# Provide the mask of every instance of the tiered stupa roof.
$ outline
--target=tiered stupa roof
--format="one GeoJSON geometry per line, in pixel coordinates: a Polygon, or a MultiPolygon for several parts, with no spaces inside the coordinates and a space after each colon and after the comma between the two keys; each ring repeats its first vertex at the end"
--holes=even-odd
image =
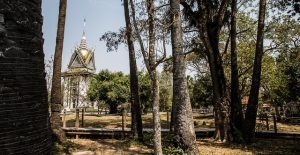
{"type": "Polygon", "coordinates": [[[83,31],[83,34],[81,40],[80,45],[76,47],[71,57],[68,67],[67,71],[63,73],[63,76],[71,75],[76,74],[94,74],[96,69],[95,66],[94,53],[94,49],[90,48],[88,48],[87,44],[87,40],[85,35],[85,31],[83,31]]]}

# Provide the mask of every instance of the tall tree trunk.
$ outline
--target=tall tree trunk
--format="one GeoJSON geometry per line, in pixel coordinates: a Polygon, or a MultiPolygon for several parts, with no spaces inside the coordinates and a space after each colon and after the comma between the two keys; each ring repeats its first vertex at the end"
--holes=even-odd
{"type": "Polygon", "coordinates": [[[264,30],[265,20],[266,0],[260,0],[259,5],[259,14],[258,19],[257,38],[254,65],[252,77],[252,81],[250,93],[245,118],[245,122],[244,135],[247,142],[252,142],[254,138],[256,121],[258,102],[258,98],[260,85],[261,73],[262,60],[263,52],[264,30]]]}
{"type": "Polygon", "coordinates": [[[135,56],[134,41],[133,37],[131,21],[130,22],[129,7],[128,0],[124,0],[124,9],[126,25],[126,32],[128,47],[129,52],[130,72],[130,80],[131,100],[131,118],[132,116],[131,123],[131,129],[133,138],[136,139],[138,138],[141,142],[143,139],[143,130],[142,126],[141,109],[139,94],[138,80],[137,71],[136,60],[135,56]]]}
{"type": "Polygon", "coordinates": [[[156,71],[152,71],[150,76],[151,78],[152,95],[153,113],[153,125],[154,135],[153,139],[154,143],[154,154],[157,155],[162,155],[162,151],[161,134],[161,128],[159,111],[159,87],[158,82],[157,75],[156,71]]]}
{"type": "Polygon", "coordinates": [[[230,117],[231,133],[233,136],[233,141],[237,142],[243,139],[242,134],[244,120],[243,119],[243,115],[241,102],[241,98],[239,88],[238,68],[237,55],[236,34],[237,36],[236,23],[237,4],[237,0],[232,0],[231,5],[232,14],[231,17],[231,29],[230,33],[231,41],[231,106],[230,117]]]}
{"type": "Polygon", "coordinates": [[[154,143],[154,153],[157,155],[162,155],[162,151],[161,134],[161,128],[159,110],[159,88],[156,70],[154,66],[155,66],[156,62],[155,43],[155,35],[154,16],[154,4],[153,0],[147,0],[148,21],[149,27],[149,56],[150,76],[152,84],[152,94],[153,114],[154,134],[154,139],[153,137],[154,143]]]}
{"type": "Polygon", "coordinates": [[[154,143],[154,154],[157,155],[162,155],[161,131],[160,117],[159,114],[159,89],[157,73],[156,68],[156,60],[155,43],[156,39],[155,38],[155,34],[154,13],[154,1],[152,0],[147,0],[147,8],[149,32],[149,59],[148,57],[149,65],[149,72],[151,80],[152,90],[152,97],[153,115],[153,119],[154,139],[153,137],[154,143]]]}
{"type": "Polygon", "coordinates": [[[66,12],[67,4],[67,0],[60,0],[59,9],[58,23],[57,30],[56,43],[54,59],[53,68],[52,85],[50,102],[51,104],[51,126],[54,134],[58,140],[62,141],[64,138],[64,134],[62,130],[61,129],[61,122],[60,115],[62,104],[61,93],[61,73],[62,55],[64,36],[65,24],[66,12]]]}
{"type": "Polygon", "coordinates": [[[51,134],[49,118],[46,81],[45,76],[42,27],[43,19],[41,12],[41,0],[20,0],[16,1],[6,0],[0,0],[0,110],[0,154],[50,154],[51,150],[51,134]]]}
{"type": "Polygon", "coordinates": [[[226,83],[222,59],[220,55],[219,48],[219,36],[218,25],[214,25],[216,26],[204,26],[205,28],[202,38],[201,38],[207,50],[208,61],[209,63],[212,81],[213,85],[214,105],[215,130],[215,134],[214,136],[215,140],[224,141],[228,141],[231,136],[230,135],[229,112],[229,107],[228,92],[226,87],[226,83]]]}
{"type": "Polygon", "coordinates": [[[170,0],[171,7],[171,11],[172,27],[171,31],[172,39],[171,37],[172,43],[173,65],[173,92],[174,122],[174,131],[175,137],[174,137],[176,145],[181,147],[186,153],[191,154],[199,154],[197,147],[195,143],[196,139],[193,120],[192,111],[192,107],[191,107],[189,95],[187,87],[186,75],[185,74],[186,70],[185,61],[185,57],[183,53],[183,44],[181,23],[180,6],[180,0],[170,0]]]}
{"type": "Polygon", "coordinates": [[[156,61],[155,42],[156,42],[154,13],[154,1],[152,0],[147,0],[146,2],[147,8],[148,22],[147,20],[148,26],[148,31],[149,43],[148,52],[146,52],[141,36],[138,29],[138,25],[135,18],[135,8],[134,4],[132,0],[130,0],[130,1],[132,12],[134,26],[137,37],[143,56],[145,64],[146,67],[150,75],[151,82],[152,88],[152,98],[153,116],[153,120],[154,138],[153,136],[154,144],[154,154],[159,155],[163,154],[162,153],[161,136],[161,129],[159,113],[159,89],[157,73],[156,69],[157,65],[158,65],[156,61]]]}

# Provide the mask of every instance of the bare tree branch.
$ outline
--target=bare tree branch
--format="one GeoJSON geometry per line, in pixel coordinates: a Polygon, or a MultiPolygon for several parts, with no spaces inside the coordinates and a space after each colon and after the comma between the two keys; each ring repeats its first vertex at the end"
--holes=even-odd
{"type": "Polygon", "coordinates": [[[135,30],[136,35],[138,40],[138,42],[140,46],[141,51],[143,56],[145,65],[148,71],[149,69],[150,71],[149,61],[149,57],[148,53],[145,49],[144,44],[141,37],[140,32],[138,28],[136,19],[135,6],[133,2],[133,0],[130,0],[130,2],[132,13],[133,23],[135,30]]]}
{"type": "Polygon", "coordinates": [[[162,61],[163,63],[166,58],[166,45],[165,41],[166,43],[165,38],[165,34],[164,31],[162,36],[163,50],[163,55],[156,63],[154,67],[155,69],[160,63],[161,65],[162,61]]]}

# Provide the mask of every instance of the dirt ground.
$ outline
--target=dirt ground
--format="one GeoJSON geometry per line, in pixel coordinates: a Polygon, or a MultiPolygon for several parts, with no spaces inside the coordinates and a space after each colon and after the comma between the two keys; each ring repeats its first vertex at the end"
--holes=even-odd
{"type": "MultiPolygon", "coordinates": [[[[250,145],[230,144],[217,143],[210,139],[203,139],[196,141],[201,155],[256,155],[254,154],[261,155],[296,155],[300,153],[300,147],[299,149],[300,140],[264,139],[257,139],[256,142],[250,145]]],[[[70,139],[65,145],[56,146],[56,152],[53,154],[61,154],[84,155],[112,155],[147,154],[152,154],[153,152],[150,146],[132,141],[128,140],[123,140],[107,139],[101,140],[79,139],[70,139]]]]}

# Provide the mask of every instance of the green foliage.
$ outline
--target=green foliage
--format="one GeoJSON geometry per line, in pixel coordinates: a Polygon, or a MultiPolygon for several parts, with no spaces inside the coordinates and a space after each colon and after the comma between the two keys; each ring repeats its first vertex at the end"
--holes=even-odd
{"type": "Polygon", "coordinates": [[[189,87],[191,103],[193,108],[207,107],[211,105],[213,105],[213,89],[211,79],[209,74],[205,74],[201,75],[194,76],[196,77],[194,78],[189,78],[189,87]]]}
{"type": "Polygon", "coordinates": [[[88,91],[88,96],[89,96],[91,100],[103,101],[108,105],[110,109],[110,113],[116,113],[118,105],[128,102],[129,98],[129,77],[121,72],[111,72],[107,70],[104,70],[99,72],[91,82],[91,85],[88,91]]]}
{"type": "Polygon", "coordinates": [[[76,144],[68,140],[63,143],[54,142],[52,146],[51,154],[55,155],[60,154],[66,154],[64,153],[70,154],[75,150],[79,147],[78,144],[76,144]]]}
{"type": "Polygon", "coordinates": [[[179,147],[169,146],[165,147],[163,150],[163,154],[170,155],[184,155],[185,154],[183,150],[179,147]]]}
{"type": "Polygon", "coordinates": [[[280,0],[278,1],[274,1],[274,7],[280,10],[281,11],[286,12],[291,16],[297,16],[299,21],[300,19],[299,15],[300,13],[300,1],[298,0],[280,0]]]}
{"type": "MultiPolygon", "coordinates": [[[[118,106],[123,103],[128,102],[129,98],[129,76],[125,75],[120,72],[111,72],[107,70],[104,70],[99,72],[91,82],[91,85],[88,91],[88,95],[91,101],[98,101],[98,103],[104,103],[109,106],[111,112],[115,113],[118,106]]],[[[162,73],[159,80],[160,88],[160,102],[162,110],[170,110],[172,102],[172,79],[170,73],[162,73]]],[[[144,72],[139,72],[138,77],[139,75],[139,80],[140,98],[143,110],[146,114],[152,108],[151,99],[151,82],[149,74],[144,72]]]]}
{"type": "Polygon", "coordinates": [[[298,22],[293,19],[286,17],[279,18],[273,18],[269,25],[270,31],[266,36],[271,43],[270,49],[272,49],[269,57],[271,57],[275,60],[270,61],[270,59],[265,57],[264,62],[268,61],[269,63],[264,64],[270,64],[265,66],[263,70],[265,75],[262,83],[264,87],[264,91],[263,92],[265,100],[267,100],[276,105],[281,106],[284,104],[282,103],[298,102],[300,95],[300,66],[299,62],[300,58],[300,46],[299,48],[300,40],[300,26],[298,22]]]}
{"type": "Polygon", "coordinates": [[[161,75],[160,76],[159,82],[160,86],[160,108],[163,110],[161,111],[171,110],[172,102],[172,74],[167,71],[162,71],[161,75]]]}
{"type": "MultiPolygon", "coordinates": [[[[249,95],[251,82],[250,80],[252,77],[253,66],[256,41],[256,31],[257,30],[252,27],[256,27],[256,21],[250,17],[251,16],[246,13],[240,12],[237,16],[237,48],[239,76],[240,88],[240,92],[242,96],[246,96],[249,95]]],[[[227,71],[230,75],[230,69],[229,71],[230,66],[228,66],[227,71]]]]}
{"type": "Polygon", "coordinates": [[[164,135],[163,139],[162,143],[163,141],[163,154],[170,155],[182,155],[186,154],[182,148],[181,147],[183,146],[178,145],[180,146],[174,146],[177,145],[173,142],[175,141],[174,136],[173,134],[166,134],[168,135],[164,135]]]}
{"type": "Polygon", "coordinates": [[[139,82],[140,98],[141,103],[142,107],[144,113],[146,113],[150,110],[152,106],[151,105],[151,84],[150,77],[148,73],[140,72],[139,72],[138,76],[139,82]]]}

